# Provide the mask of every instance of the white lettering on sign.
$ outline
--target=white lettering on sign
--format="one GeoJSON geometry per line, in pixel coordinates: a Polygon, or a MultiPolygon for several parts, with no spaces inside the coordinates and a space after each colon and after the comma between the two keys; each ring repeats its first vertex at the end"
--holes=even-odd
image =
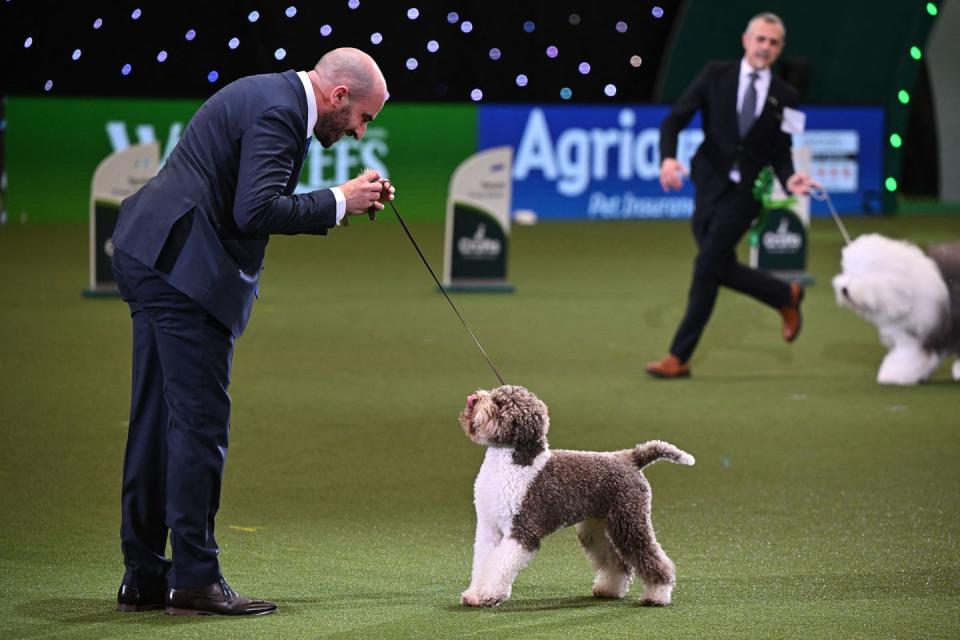
{"type": "MultiPolygon", "coordinates": [[[[113,152],[121,151],[131,146],[130,138],[128,134],[128,124],[124,121],[106,121],[105,126],[107,135],[112,147],[113,152]]],[[[160,160],[161,165],[166,161],[180,139],[183,128],[183,122],[174,122],[170,124],[166,143],[163,148],[160,160]]],[[[154,124],[139,124],[134,127],[138,144],[145,144],[158,141],[154,124]]]]}
{"type": "MultiPolygon", "coordinates": [[[[659,176],[659,130],[653,127],[635,131],[636,115],[631,109],[622,109],[618,116],[618,128],[588,128],[571,127],[559,132],[551,132],[545,113],[542,109],[534,108],[530,112],[518,145],[513,174],[514,179],[520,181],[527,179],[532,172],[540,172],[545,180],[556,183],[557,193],[571,197],[582,195],[594,180],[605,181],[612,174],[625,181],[633,179],[652,180],[659,176]]],[[[689,162],[703,138],[702,130],[685,130],[680,135],[678,143],[678,160],[689,168],[689,162]]]]}
{"type": "MultiPolygon", "coordinates": [[[[300,193],[313,191],[344,183],[366,168],[373,168],[385,179],[389,174],[384,160],[389,153],[386,128],[367,128],[367,133],[361,141],[345,137],[330,149],[324,149],[319,143],[311,144],[305,163],[303,174],[295,192],[300,193]]],[[[121,151],[131,146],[128,123],[124,121],[109,121],[104,124],[113,152],[121,151]]],[[[161,165],[166,161],[178,143],[183,131],[183,122],[173,122],[170,126],[161,159],[161,165]]],[[[137,124],[132,126],[138,145],[158,141],[154,124],[137,124]]]]}
{"type": "Polygon", "coordinates": [[[802,238],[801,234],[795,232],[791,232],[788,227],[788,218],[782,218],[779,223],[776,231],[768,231],[763,234],[762,238],[763,246],[768,252],[775,253],[792,252],[800,249],[802,245],[802,238]]]}
{"type": "Polygon", "coordinates": [[[590,193],[587,211],[588,218],[610,220],[623,219],[664,218],[685,218],[690,216],[693,210],[693,199],[688,197],[649,197],[639,196],[629,191],[619,194],[606,194],[600,191],[590,193]]]}
{"type": "Polygon", "coordinates": [[[474,237],[461,237],[458,242],[457,246],[460,253],[467,258],[491,258],[500,255],[502,248],[502,244],[500,240],[486,237],[486,224],[479,224],[473,236],[474,237]]]}

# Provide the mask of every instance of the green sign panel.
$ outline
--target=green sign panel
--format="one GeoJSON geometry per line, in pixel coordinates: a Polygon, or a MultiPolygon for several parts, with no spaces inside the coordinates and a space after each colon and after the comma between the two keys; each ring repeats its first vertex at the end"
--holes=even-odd
{"type": "Polygon", "coordinates": [[[753,262],[757,268],[777,273],[789,278],[804,274],[806,267],[807,239],[807,231],[802,222],[795,212],[786,208],[776,208],[765,211],[751,232],[749,240],[753,262]]]}
{"type": "MultiPolygon", "coordinates": [[[[6,106],[7,198],[7,208],[12,220],[42,221],[87,220],[92,173],[105,157],[130,145],[158,141],[162,160],[170,154],[188,121],[202,102],[194,100],[150,100],[27,98],[10,97],[6,106]]],[[[476,150],[476,108],[472,105],[447,105],[394,104],[388,103],[360,141],[345,138],[328,150],[313,144],[301,177],[300,191],[337,185],[359,174],[367,165],[387,174],[397,187],[397,201],[407,218],[443,218],[448,182],[457,165],[476,150]]]]}

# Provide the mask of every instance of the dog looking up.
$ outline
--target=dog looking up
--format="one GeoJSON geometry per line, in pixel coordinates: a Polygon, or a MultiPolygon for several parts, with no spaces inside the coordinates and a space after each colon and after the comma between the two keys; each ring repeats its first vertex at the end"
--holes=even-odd
{"type": "Polygon", "coordinates": [[[473,442],[489,447],[475,483],[475,502],[477,521],[471,583],[460,599],[467,606],[495,607],[509,597],[514,579],[533,557],[544,537],[563,527],[576,525],[579,542],[597,572],[593,588],[595,597],[620,598],[625,596],[636,574],[647,586],[640,604],[663,606],[669,604],[675,581],[675,567],[656,540],[650,514],[651,489],[640,469],[660,459],[691,466],[695,461],[691,455],[666,442],[651,441],[626,450],[612,452],[550,451],[545,438],[550,424],[546,405],[524,387],[508,385],[470,395],[458,421],[473,442]]]}

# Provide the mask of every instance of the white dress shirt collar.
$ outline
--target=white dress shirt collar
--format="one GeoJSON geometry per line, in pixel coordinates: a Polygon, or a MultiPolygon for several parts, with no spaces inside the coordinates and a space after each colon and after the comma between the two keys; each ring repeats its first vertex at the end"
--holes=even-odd
{"type": "MultiPolygon", "coordinates": [[[[307,121],[307,140],[312,135],[318,118],[318,111],[313,87],[307,72],[301,71],[297,74],[303,84],[306,95],[308,108],[307,121]]],[[[336,205],[336,224],[339,224],[346,214],[346,203],[345,196],[339,187],[329,187],[334,196],[336,205]]]]}
{"type": "Polygon", "coordinates": [[[303,84],[307,102],[308,109],[307,118],[307,139],[312,135],[318,118],[318,113],[316,99],[311,81],[307,72],[301,71],[296,73],[303,84]]]}
{"type": "Polygon", "coordinates": [[[768,83],[771,76],[771,71],[769,67],[761,70],[754,69],[747,61],[746,58],[742,58],[740,65],[740,74],[741,78],[745,78],[752,72],[757,72],[759,81],[763,81],[768,83]]]}

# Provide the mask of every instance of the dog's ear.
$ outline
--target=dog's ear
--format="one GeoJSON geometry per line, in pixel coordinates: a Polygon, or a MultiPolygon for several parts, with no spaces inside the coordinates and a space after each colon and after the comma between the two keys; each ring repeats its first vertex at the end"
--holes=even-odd
{"type": "Polygon", "coordinates": [[[513,459],[514,464],[525,466],[531,465],[536,457],[546,449],[545,436],[545,420],[541,413],[526,415],[521,423],[514,423],[515,442],[514,446],[513,459]]]}
{"type": "Polygon", "coordinates": [[[496,408],[497,422],[499,426],[497,437],[498,444],[513,448],[513,463],[524,466],[532,464],[534,459],[547,448],[546,436],[550,421],[547,412],[547,406],[535,395],[523,387],[512,385],[504,385],[491,392],[490,399],[496,408]]]}
{"type": "Polygon", "coordinates": [[[504,443],[512,446],[514,450],[513,463],[524,466],[530,465],[537,456],[546,449],[546,434],[549,423],[547,408],[535,395],[520,387],[512,387],[496,399],[500,414],[500,420],[504,429],[504,437],[510,441],[504,443]]]}

